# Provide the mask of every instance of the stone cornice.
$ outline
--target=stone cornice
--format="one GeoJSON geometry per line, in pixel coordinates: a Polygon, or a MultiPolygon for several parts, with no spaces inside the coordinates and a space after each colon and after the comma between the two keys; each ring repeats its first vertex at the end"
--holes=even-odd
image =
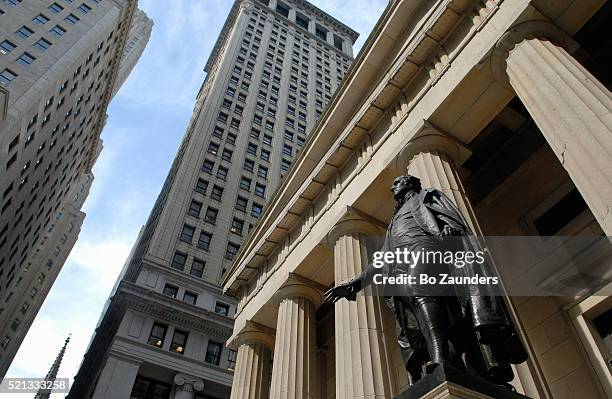
{"type": "Polygon", "coordinates": [[[174,301],[163,294],[140,287],[131,283],[123,282],[118,291],[117,296],[123,297],[128,308],[150,315],[160,320],[164,320],[173,323],[192,329],[200,331],[208,335],[216,337],[225,340],[230,336],[233,323],[232,319],[178,300],[174,301]]]}
{"type": "Polygon", "coordinates": [[[240,6],[243,1],[247,1],[252,2],[252,0],[235,0],[232,6],[220,33],[218,36],[214,46],[204,67],[204,71],[208,73],[211,67],[217,59],[219,52],[223,46],[226,40],[240,9],[240,6]]]}
{"type": "Polygon", "coordinates": [[[320,119],[313,129],[304,147],[285,178],[283,183],[272,196],[255,230],[244,244],[222,283],[226,292],[235,295],[239,287],[251,281],[253,274],[272,255],[287,234],[287,225],[296,226],[295,215],[301,215],[325,189],[337,179],[340,168],[356,153],[361,152],[360,162],[362,166],[370,159],[373,151],[380,147],[386,138],[372,148],[368,132],[376,126],[385,114],[395,113],[391,118],[395,123],[391,133],[407,115],[409,109],[421,99],[427,89],[412,93],[410,99],[405,93],[412,87],[422,87],[423,82],[416,82],[417,77],[427,80],[425,87],[432,87],[448,69],[448,63],[482,27],[498,9],[498,5],[486,9],[485,17],[472,20],[472,28],[452,55],[447,54],[442,44],[466,14],[473,12],[480,13],[473,7],[483,7],[480,3],[466,0],[450,1],[438,1],[434,7],[427,7],[428,2],[398,2],[390,3],[320,119]],[[390,44],[380,45],[379,41],[391,37],[396,40],[405,27],[411,27],[405,45],[394,58],[392,65],[388,65],[390,44]],[[385,76],[374,87],[361,84],[362,80],[371,80],[373,76],[385,76]],[[399,100],[406,104],[393,110],[393,105],[399,100]],[[354,103],[366,99],[360,106],[354,103]],[[430,73],[421,73],[425,68],[430,73]]]}

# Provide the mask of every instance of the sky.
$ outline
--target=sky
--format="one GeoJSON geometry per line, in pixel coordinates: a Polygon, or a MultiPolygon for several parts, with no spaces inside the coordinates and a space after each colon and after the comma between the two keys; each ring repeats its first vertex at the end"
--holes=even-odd
{"type": "MultiPolygon", "coordinates": [[[[139,5],[154,21],[152,35],[144,53],[128,79],[109,106],[107,124],[102,133],[104,147],[93,169],[95,179],[83,210],[87,214],[78,240],[27,335],[10,368],[7,377],[44,377],[69,332],[72,336],[58,377],[74,378],[104,304],[142,225],[146,220],[169,169],[192,112],[196,95],[205,77],[204,66],[232,4],[232,0],[140,0],[139,5]]],[[[389,0],[310,0],[315,5],[361,34],[354,48],[357,54],[389,0]]],[[[2,399],[24,399],[24,394],[6,395],[2,399]]],[[[52,399],[57,399],[65,395],[54,394],[52,399]]]]}

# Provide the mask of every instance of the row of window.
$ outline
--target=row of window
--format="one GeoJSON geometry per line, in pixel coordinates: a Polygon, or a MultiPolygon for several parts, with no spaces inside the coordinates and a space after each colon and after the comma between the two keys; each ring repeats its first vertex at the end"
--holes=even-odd
{"type": "MultiPolygon", "coordinates": [[[[157,322],[153,324],[153,326],[147,342],[151,345],[155,346],[159,348],[163,348],[166,338],[168,330],[168,325],[157,322]]],[[[207,363],[219,366],[223,348],[223,343],[210,340],[208,343],[204,361],[207,363]]],[[[189,336],[188,332],[177,329],[175,329],[171,340],[169,350],[179,354],[184,354],[185,349],[189,336]]],[[[232,369],[235,367],[236,359],[236,353],[237,352],[230,350],[228,368],[232,369]]]]}

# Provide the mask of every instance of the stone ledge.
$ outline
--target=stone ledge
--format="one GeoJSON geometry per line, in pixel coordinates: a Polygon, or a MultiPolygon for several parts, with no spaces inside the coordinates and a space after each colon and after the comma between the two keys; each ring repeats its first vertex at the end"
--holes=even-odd
{"type": "Polygon", "coordinates": [[[507,399],[529,399],[529,398],[498,385],[492,383],[482,378],[467,374],[464,372],[449,366],[438,366],[433,373],[424,377],[394,399],[507,399]]]}

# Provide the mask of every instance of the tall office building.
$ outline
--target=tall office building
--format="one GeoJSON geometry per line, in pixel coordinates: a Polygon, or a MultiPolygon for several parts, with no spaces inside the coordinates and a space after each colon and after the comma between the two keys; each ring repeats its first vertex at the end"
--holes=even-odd
{"type": "Polygon", "coordinates": [[[347,70],[352,59],[352,49],[357,33],[306,1],[269,1],[236,0],[205,67],[206,78],[198,94],[193,115],[173,164],[150,216],[140,235],[88,349],[69,396],[73,398],[196,398],[228,398],[237,354],[225,348],[224,343],[231,333],[236,306],[235,301],[223,295],[219,283],[224,270],[239,250],[241,242],[258,219],[266,202],[270,199],[347,70]]]}
{"type": "MultiPolygon", "coordinates": [[[[134,35],[130,27],[136,5],[135,1],[94,0],[50,2],[7,0],[0,3],[0,279],[0,377],[4,376],[31,324],[75,243],[85,216],[80,210],[93,180],[91,169],[102,147],[99,137],[106,120],[106,109],[117,85],[123,81],[135,63],[131,60],[124,66],[121,62],[126,44],[134,35]]],[[[146,43],[148,36],[139,35],[141,43],[146,43]]]]}

